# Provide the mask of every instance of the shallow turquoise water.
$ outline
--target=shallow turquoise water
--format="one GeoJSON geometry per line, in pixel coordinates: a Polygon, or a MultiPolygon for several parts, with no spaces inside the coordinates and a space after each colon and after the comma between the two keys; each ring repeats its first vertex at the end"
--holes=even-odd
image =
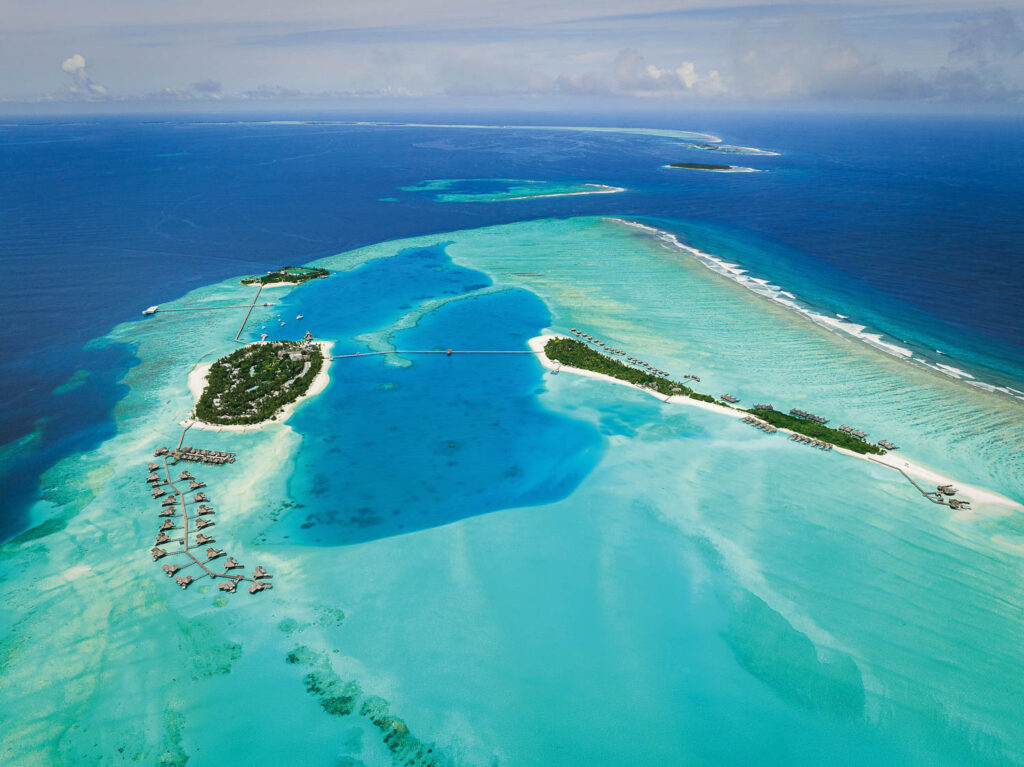
{"type": "Polygon", "coordinates": [[[401,191],[419,193],[434,193],[433,199],[440,202],[495,202],[521,200],[540,198],[605,193],[621,190],[603,185],[584,182],[566,182],[542,180],[516,179],[435,179],[404,187],[401,191]]]}
{"type": "MultiPolygon", "coordinates": [[[[184,380],[193,363],[227,352],[239,319],[209,312],[184,325],[166,316],[119,327],[107,341],[132,345],[140,363],[124,379],[131,392],[117,405],[118,434],[96,452],[55,469],[49,502],[75,506],[62,530],[2,549],[5,681],[32,692],[0,701],[9,728],[3,756],[17,764],[87,763],[103,753],[146,764],[188,756],[190,764],[279,762],[299,748],[308,764],[393,764],[392,755],[367,716],[328,714],[319,690],[356,680],[362,700],[381,695],[440,764],[1024,765],[1020,515],[987,510],[952,518],[888,470],[763,435],[738,422],[599,381],[546,373],[530,356],[480,359],[395,357],[335,360],[328,390],[300,406],[289,423],[246,434],[189,432],[191,443],[240,452],[235,467],[202,470],[216,504],[218,542],[249,565],[263,563],[276,574],[274,591],[221,603],[207,585],[180,592],[144,557],[156,516],[140,480],[151,448],[175,440],[191,403],[184,380]],[[259,739],[223,711],[242,700],[262,707],[259,739]]],[[[1021,500],[1024,433],[1014,405],[830,334],[737,286],[647,235],[602,218],[540,221],[384,244],[320,261],[342,273],[275,296],[277,307],[255,310],[248,333],[287,337],[308,329],[336,342],[336,350],[479,346],[513,350],[544,328],[582,327],[674,373],[698,372],[703,390],[814,410],[900,442],[914,460],[1021,500]]],[[[186,295],[180,303],[239,302],[252,291],[228,282],[186,295]]]]}

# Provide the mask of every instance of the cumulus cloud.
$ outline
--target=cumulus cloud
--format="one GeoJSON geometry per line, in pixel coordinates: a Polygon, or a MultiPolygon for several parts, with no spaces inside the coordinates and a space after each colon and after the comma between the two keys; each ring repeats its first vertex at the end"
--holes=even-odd
{"type": "Polygon", "coordinates": [[[649,62],[644,55],[634,48],[628,48],[620,51],[607,70],[562,74],[555,78],[554,88],[561,92],[646,97],[687,96],[717,96],[726,92],[727,88],[718,70],[710,70],[704,75],[700,75],[694,62],[684,60],[676,67],[661,68],[649,62]]]}
{"type": "Polygon", "coordinates": [[[99,100],[108,97],[108,92],[106,88],[92,79],[88,72],[85,58],[80,54],[76,53],[64,60],[61,64],[61,69],[70,77],[67,86],[68,92],[75,97],[90,100],[99,100]]]}

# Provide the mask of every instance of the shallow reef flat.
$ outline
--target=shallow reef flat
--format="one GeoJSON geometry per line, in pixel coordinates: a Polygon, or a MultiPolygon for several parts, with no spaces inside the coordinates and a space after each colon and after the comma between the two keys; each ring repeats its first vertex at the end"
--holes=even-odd
{"type": "MultiPolygon", "coordinates": [[[[629,388],[569,375],[550,375],[529,355],[479,359],[440,355],[335,360],[327,390],[299,406],[289,422],[246,433],[205,432],[192,443],[239,454],[237,464],[201,470],[219,504],[216,530],[240,561],[274,571],[273,591],[225,596],[208,584],[178,590],[147,556],[157,514],[143,481],[151,449],[175,439],[193,402],[186,384],[189,369],[231,351],[239,319],[210,311],[182,326],[159,316],[120,326],[100,343],[129,345],[138,359],[116,410],[118,433],[94,452],[61,462],[49,473],[35,528],[0,548],[3,684],[1,761],[12,764],[273,764],[418,765],[758,764],[763,765],[1024,765],[1024,733],[1019,718],[1024,652],[1020,642],[1020,517],[1004,513],[957,514],[926,501],[889,470],[798,446],[701,409],[676,407],[629,388]],[[409,441],[397,423],[342,430],[358,401],[385,403],[404,392],[405,415],[432,424],[409,441]],[[476,493],[473,454],[495,433],[507,434],[508,448],[489,457],[515,495],[476,493]],[[344,546],[301,539],[296,531],[310,514],[331,517],[344,546]],[[395,487],[407,493],[405,530],[369,519],[389,513],[395,487]],[[318,454],[322,486],[310,493],[303,462],[318,454]],[[555,477],[542,458],[560,444],[564,475],[555,477]],[[370,478],[353,491],[338,491],[356,469],[370,478]],[[445,412],[467,416],[446,426],[445,412]]],[[[717,274],[654,236],[609,218],[536,221],[384,243],[318,261],[333,277],[274,294],[275,306],[255,308],[248,333],[302,311],[314,336],[334,342],[335,354],[371,348],[447,348],[446,337],[513,351],[538,331],[582,327],[674,374],[699,372],[704,389],[817,412],[898,442],[913,460],[1021,500],[1023,434],[1018,406],[837,335],[717,274]]],[[[182,296],[182,306],[241,302],[252,291],[231,280],[182,296]]]]}

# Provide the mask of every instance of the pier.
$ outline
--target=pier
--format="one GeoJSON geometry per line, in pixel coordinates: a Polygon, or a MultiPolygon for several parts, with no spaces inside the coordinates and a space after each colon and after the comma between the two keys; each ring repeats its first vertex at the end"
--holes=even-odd
{"type": "Polygon", "coordinates": [[[954,497],[958,491],[954,486],[948,484],[937,486],[935,491],[927,491],[909,475],[899,467],[868,457],[875,463],[897,471],[902,475],[927,499],[939,505],[947,505],[954,510],[970,510],[971,502],[964,499],[958,499],[954,497]]]}
{"type": "Polygon", "coordinates": [[[263,288],[263,284],[261,283],[251,303],[248,307],[248,309],[238,330],[234,339],[237,342],[247,322],[263,288]]]}
{"type": "Polygon", "coordinates": [[[450,356],[459,354],[504,355],[535,355],[541,353],[530,350],[466,350],[444,349],[435,349],[433,350],[404,350],[359,352],[332,356],[328,359],[335,360],[371,356],[398,354],[430,354],[450,356]]]}

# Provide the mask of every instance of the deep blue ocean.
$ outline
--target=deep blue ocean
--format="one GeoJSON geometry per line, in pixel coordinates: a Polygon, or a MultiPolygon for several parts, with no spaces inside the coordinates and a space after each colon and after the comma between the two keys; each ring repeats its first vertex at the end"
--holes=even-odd
{"type": "MultiPolygon", "coordinates": [[[[988,382],[1024,390],[1024,127],[1019,119],[698,113],[687,116],[617,117],[575,114],[551,123],[707,130],[729,143],[776,151],[780,156],[730,156],[691,149],[663,137],[606,133],[442,129],[327,124],[277,125],[199,117],[8,121],[0,127],[0,252],[6,280],[0,365],[2,480],[6,498],[0,532],[5,539],[24,529],[44,471],[62,457],[88,449],[114,433],[110,413],[124,389],[117,382],[134,361],[130,349],[87,344],[152,304],[163,303],[199,286],[384,240],[550,216],[640,215],[696,246],[784,287],[815,307],[850,317],[917,349],[942,351],[957,366],[988,382]],[[489,203],[447,203],[400,188],[444,178],[504,178],[598,183],[626,187],[625,193],[489,203]],[[767,170],[756,174],[719,174],[663,169],[668,162],[726,162],[767,170]]],[[[536,115],[408,116],[410,122],[538,124],[536,115]]],[[[483,276],[455,269],[422,286],[424,296],[471,288],[483,276]]],[[[516,306],[516,315],[535,318],[511,335],[519,343],[545,325],[545,307],[516,306]]],[[[559,493],[557,480],[531,490],[525,480],[522,503],[559,493]]],[[[361,295],[362,315],[334,319],[373,325],[371,296],[361,295]]],[[[379,386],[378,371],[366,365],[365,387],[379,386]]],[[[486,300],[530,302],[529,296],[506,295],[486,300]]]]}

